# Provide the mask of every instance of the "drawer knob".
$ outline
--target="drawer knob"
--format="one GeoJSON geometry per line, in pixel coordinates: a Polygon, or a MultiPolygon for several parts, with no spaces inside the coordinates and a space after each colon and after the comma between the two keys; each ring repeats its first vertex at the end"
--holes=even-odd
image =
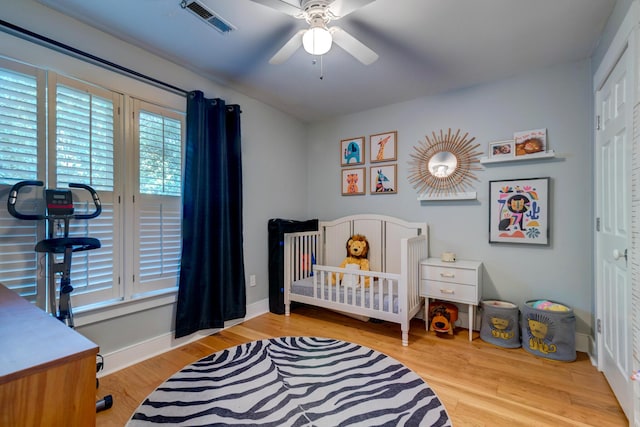
{"type": "Polygon", "coordinates": [[[440,292],[444,294],[448,294],[451,295],[455,293],[455,291],[454,290],[444,289],[440,289],[440,292]]]}
{"type": "Polygon", "coordinates": [[[450,278],[454,278],[455,276],[455,274],[453,273],[440,273],[441,277],[450,278]]]}

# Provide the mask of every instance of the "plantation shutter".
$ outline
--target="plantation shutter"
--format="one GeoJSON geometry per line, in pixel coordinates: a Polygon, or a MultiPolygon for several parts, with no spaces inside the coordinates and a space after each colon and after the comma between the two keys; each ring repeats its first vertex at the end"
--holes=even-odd
{"type": "MultiPolygon", "coordinates": [[[[37,172],[44,163],[44,127],[40,121],[44,115],[45,105],[44,88],[45,82],[44,71],[0,59],[0,193],[6,196],[11,186],[19,181],[43,179],[37,172]]],[[[44,229],[41,222],[14,219],[4,207],[0,212],[0,282],[32,302],[44,303],[45,297],[44,289],[45,283],[44,278],[38,276],[38,264],[37,255],[34,249],[36,242],[42,238],[44,229]]],[[[20,212],[34,215],[34,194],[26,195],[21,199],[20,212]]],[[[6,207],[6,200],[1,201],[6,207]]]]}
{"type": "Polygon", "coordinates": [[[181,199],[182,177],[182,154],[184,126],[184,115],[140,101],[134,101],[135,116],[138,120],[134,139],[138,142],[138,170],[139,192],[137,199],[135,216],[138,220],[138,238],[135,252],[138,268],[134,293],[139,294],[177,287],[181,253],[181,199]]]}
{"type": "MultiPolygon", "coordinates": [[[[70,183],[86,184],[95,189],[100,197],[102,212],[100,216],[87,220],[70,220],[70,236],[97,238],[101,243],[101,249],[73,253],[71,280],[74,290],[73,294],[74,306],[87,305],[122,297],[113,271],[117,271],[121,252],[118,244],[119,224],[114,195],[117,182],[114,164],[116,156],[120,99],[121,95],[56,75],[55,85],[50,83],[49,88],[55,87],[55,110],[53,116],[55,131],[51,149],[54,154],[55,164],[50,166],[52,173],[49,180],[59,188],[67,188],[70,183]]],[[[75,214],[93,213],[95,207],[87,190],[73,190],[75,214]]]]}

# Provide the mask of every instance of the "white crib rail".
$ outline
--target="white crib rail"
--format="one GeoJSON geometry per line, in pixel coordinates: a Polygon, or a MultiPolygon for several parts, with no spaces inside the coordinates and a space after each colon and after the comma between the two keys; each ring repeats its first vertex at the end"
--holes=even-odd
{"type": "Polygon", "coordinates": [[[288,317],[290,313],[290,286],[294,281],[303,279],[310,276],[313,271],[313,264],[322,260],[321,248],[322,246],[320,231],[306,231],[308,232],[286,233],[284,236],[284,287],[285,313],[288,317]]]}

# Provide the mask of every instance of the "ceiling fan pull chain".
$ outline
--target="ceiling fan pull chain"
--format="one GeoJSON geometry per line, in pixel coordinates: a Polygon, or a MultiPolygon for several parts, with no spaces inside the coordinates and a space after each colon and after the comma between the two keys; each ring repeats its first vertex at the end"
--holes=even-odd
{"type": "Polygon", "coordinates": [[[320,58],[320,80],[323,80],[324,78],[324,74],[323,59],[323,55],[321,55],[320,58]]]}

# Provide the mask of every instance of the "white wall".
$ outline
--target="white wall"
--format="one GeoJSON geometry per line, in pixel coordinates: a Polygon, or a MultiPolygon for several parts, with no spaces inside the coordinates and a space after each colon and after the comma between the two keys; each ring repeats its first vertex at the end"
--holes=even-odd
{"type": "Polygon", "coordinates": [[[542,70],[507,80],[367,111],[311,126],[308,141],[309,188],[308,215],[325,219],[358,212],[384,213],[415,221],[427,221],[430,227],[430,251],[435,257],[444,251],[453,251],[461,258],[482,260],[485,265],[483,298],[497,298],[521,304],[530,299],[550,298],[572,306],[577,314],[577,332],[592,335],[593,276],[592,272],[593,236],[592,188],[593,174],[591,115],[592,110],[591,73],[588,60],[542,70]],[[409,155],[426,134],[450,129],[469,133],[486,153],[487,143],[511,138],[514,131],[547,128],[549,148],[556,152],[557,157],[551,160],[485,165],[474,185],[478,201],[419,202],[415,191],[407,181],[409,155]],[[550,246],[488,244],[488,181],[493,180],[532,177],[551,177],[550,246]],[[340,139],[384,132],[398,130],[398,195],[340,196],[340,139]]]}
{"type": "MultiPolygon", "coordinates": [[[[256,274],[257,287],[247,287],[247,304],[255,304],[268,298],[267,223],[269,218],[276,217],[303,218],[306,212],[303,201],[306,197],[306,168],[303,160],[306,155],[306,127],[303,123],[260,102],[209,80],[173,63],[169,62],[58,13],[32,0],[0,0],[3,20],[90,53],[186,90],[202,90],[207,97],[223,97],[227,102],[240,104],[242,109],[242,159],[243,163],[245,266],[247,275],[256,274]]],[[[158,99],[157,92],[145,84],[108,73],[103,69],[4,33],[0,33],[0,55],[22,60],[35,65],[47,64],[57,71],[77,77],[108,82],[111,88],[135,89],[150,101],[169,101],[173,105],[178,101],[182,107],[186,102],[176,95],[168,95],[163,99],[158,99]]],[[[76,328],[100,346],[103,353],[109,353],[172,332],[173,326],[174,306],[170,304],[110,320],[99,322],[76,328]]]]}

